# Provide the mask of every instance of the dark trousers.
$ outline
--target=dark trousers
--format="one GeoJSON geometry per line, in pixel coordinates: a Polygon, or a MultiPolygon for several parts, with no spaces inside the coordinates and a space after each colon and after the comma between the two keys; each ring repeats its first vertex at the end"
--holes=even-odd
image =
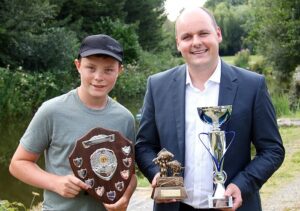
{"type": "Polygon", "coordinates": [[[194,208],[191,206],[184,203],[180,203],[180,211],[219,211],[215,209],[200,209],[194,208]]]}

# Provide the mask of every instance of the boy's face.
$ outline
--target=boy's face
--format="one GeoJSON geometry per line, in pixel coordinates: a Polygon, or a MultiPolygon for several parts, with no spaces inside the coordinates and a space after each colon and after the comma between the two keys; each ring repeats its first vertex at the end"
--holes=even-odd
{"type": "MultiPolygon", "coordinates": [[[[75,64],[81,78],[81,84],[80,89],[83,96],[84,100],[90,101],[101,100],[106,100],[107,95],[111,91],[115,84],[118,76],[122,69],[122,65],[115,59],[111,57],[107,56],[98,56],[94,56],[84,57],[79,60],[75,59],[75,64]]],[[[90,102],[85,102],[88,103],[90,102]]]]}

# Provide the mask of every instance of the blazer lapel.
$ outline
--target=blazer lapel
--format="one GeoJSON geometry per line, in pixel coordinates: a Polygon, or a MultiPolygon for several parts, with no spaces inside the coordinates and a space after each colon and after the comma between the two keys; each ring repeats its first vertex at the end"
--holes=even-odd
{"type": "MultiPolygon", "coordinates": [[[[238,85],[238,81],[235,73],[233,69],[228,65],[224,62],[222,60],[221,69],[221,77],[219,95],[219,100],[218,105],[233,105],[234,100],[237,92],[238,85]]],[[[227,125],[228,124],[226,124],[221,127],[221,129],[226,131],[227,125]]]]}
{"type": "Polygon", "coordinates": [[[231,67],[224,62],[222,60],[221,67],[221,77],[219,93],[219,98],[218,105],[232,105],[234,101],[234,99],[236,95],[238,85],[237,83],[237,79],[235,73],[231,67]]]}
{"type": "Polygon", "coordinates": [[[185,92],[186,70],[186,66],[184,65],[179,66],[175,72],[174,70],[174,75],[172,79],[174,81],[172,81],[170,93],[172,94],[173,100],[173,112],[174,114],[177,133],[178,141],[178,151],[180,156],[179,161],[179,162],[184,163],[185,151],[185,92]]]}

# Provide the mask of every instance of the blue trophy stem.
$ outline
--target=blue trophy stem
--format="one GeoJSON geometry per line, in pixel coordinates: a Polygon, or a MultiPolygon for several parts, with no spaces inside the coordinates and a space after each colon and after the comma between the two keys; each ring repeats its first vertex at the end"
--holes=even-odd
{"type": "MultiPolygon", "coordinates": [[[[224,133],[226,134],[232,134],[231,140],[229,142],[228,146],[224,148],[224,150],[221,157],[219,159],[215,157],[213,153],[212,152],[211,146],[207,146],[201,138],[201,135],[205,135],[209,137],[209,136],[215,132],[221,132],[219,131],[213,131],[209,133],[201,133],[198,135],[199,139],[203,145],[209,153],[210,154],[214,164],[215,168],[218,172],[221,172],[223,162],[225,154],[226,154],[227,150],[231,145],[233,141],[235,136],[235,132],[234,131],[230,131],[224,133]]],[[[226,144],[225,137],[224,138],[224,144],[226,144]]]]}

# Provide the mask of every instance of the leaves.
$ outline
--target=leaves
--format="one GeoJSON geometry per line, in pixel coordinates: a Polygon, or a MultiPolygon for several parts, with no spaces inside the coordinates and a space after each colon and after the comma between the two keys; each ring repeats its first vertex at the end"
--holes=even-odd
{"type": "Polygon", "coordinates": [[[257,48],[257,51],[265,57],[271,64],[277,79],[281,82],[281,87],[288,88],[294,71],[300,60],[300,42],[299,38],[300,32],[300,0],[289,0],[285,1],[277,0],[251,0],[250,3],[252,5],[253,13],[252,27],[249,32],[250,36],[257,48]]]}

